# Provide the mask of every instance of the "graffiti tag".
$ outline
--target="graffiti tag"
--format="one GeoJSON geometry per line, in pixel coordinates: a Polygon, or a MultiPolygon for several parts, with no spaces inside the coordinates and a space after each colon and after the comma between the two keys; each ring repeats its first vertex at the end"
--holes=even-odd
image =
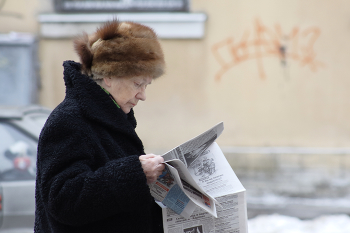
{"type": "Polygon", "coordinates": [[[306,66],[310,68],[311,71],[316,72],[320,67],[324,67],[324,64],[316,59],[316,53],[314,50],[314,46],[321,33],[320,29],[317,27],[309,27],[302,30],[298,27],[294,27],[289,34],[284,34],[279,24],[277,24],[272,28],[266,27],[258,18],[254,24],[254,34],[247,30],[244,32],[240,40],[236,40],[232,36],[217,43],[212,46],[212,51],[215,58],[220,65],[220,70],[216,73],[215,78],[218,82],[228,70],[243,62],[252,59],[256,60],[259,76],[262,80],[266,78],[263,62],[263,58],[270,57],[275,57],[279,58],[282,65],[286,66],[288,60],[294,60],[302,67],[306,66]],[[224,57],[224,53],[229,54],[228,58],[224,57]]]}

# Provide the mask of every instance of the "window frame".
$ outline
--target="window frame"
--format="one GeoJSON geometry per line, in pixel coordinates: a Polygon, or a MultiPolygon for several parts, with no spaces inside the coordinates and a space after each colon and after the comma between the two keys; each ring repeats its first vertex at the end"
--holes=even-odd
{"type": "MultiPolygon", "coordinates": [[[[88,9],[83,7],[79,9],[80,8],[68,8],[65,4],[65,3],[72,2],[72,0],[54,0],[54,7],[56,12],[67,13],[77,13],[79,12],[84,13],[111,12],[189,12],[189,7],[190,3],[188,2],[191,0],[181,0],[183,4],[182,5],[181,7],[172,6],[154,7],[137,6],[136,4],[132,4],[128,7],[101,7],[100,9],[92,8],[88,9]]],[[[79,0],[91,3],[93,3],[91,4],[102,2],[100,1],[107,2],[112,2],[112,0],[105,0],[107,1],[99,0],[79,0]]]]}

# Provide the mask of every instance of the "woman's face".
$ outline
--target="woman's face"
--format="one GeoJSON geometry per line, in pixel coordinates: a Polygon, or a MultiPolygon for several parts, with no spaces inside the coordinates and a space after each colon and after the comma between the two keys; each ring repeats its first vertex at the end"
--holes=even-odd
{"type": "Polygon", "coordinates": [[[147,85],[151,84],[153,78],[142,76],[127,78],[104,78],[104,83],[108,87],[103,86],[113,97],[117,103],[120,107],[126,114],[130,112],[131,108],[135,107],[139,100],[146,101],[146,96],[145,92],[147,85]]]}

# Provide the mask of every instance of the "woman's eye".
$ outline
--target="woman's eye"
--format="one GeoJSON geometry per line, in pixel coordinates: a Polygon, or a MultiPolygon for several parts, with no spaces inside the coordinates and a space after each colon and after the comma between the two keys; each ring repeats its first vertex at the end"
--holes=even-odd
{"type": "Polygon", "coordinates": [[[142,85],[140,84],[135,82],[135,84],[134,82],[135,86],[139,87],[140,86],[142,85]]]}

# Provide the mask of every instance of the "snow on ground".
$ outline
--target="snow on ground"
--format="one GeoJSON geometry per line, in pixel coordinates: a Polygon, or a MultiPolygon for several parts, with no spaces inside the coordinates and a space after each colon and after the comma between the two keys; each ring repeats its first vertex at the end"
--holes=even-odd
{"type": "Polygon", "coordinates": [[[350,233],[350,217],[347,215],[329,215],[321,216],[311,220],[301,220],[297,218],[275,214],[271,215],[261,215],[248,220],[248,232],[251,233],[350,233]]]}
{"type": "Polygon", "coordinates": [[[302,205],[314,206],[323,207],[349,208],[350,208],[350,196],[348,196],[341,198],[304,198],[279,196],[274,194],[268,193],[262,193],[264,194],[259,194],[259,196],[248,196],[246,201],[252,204],[277,205],[276,206],[280,205],[282,206],[290,204],[293,205],[297,204],[302,205]]]}

